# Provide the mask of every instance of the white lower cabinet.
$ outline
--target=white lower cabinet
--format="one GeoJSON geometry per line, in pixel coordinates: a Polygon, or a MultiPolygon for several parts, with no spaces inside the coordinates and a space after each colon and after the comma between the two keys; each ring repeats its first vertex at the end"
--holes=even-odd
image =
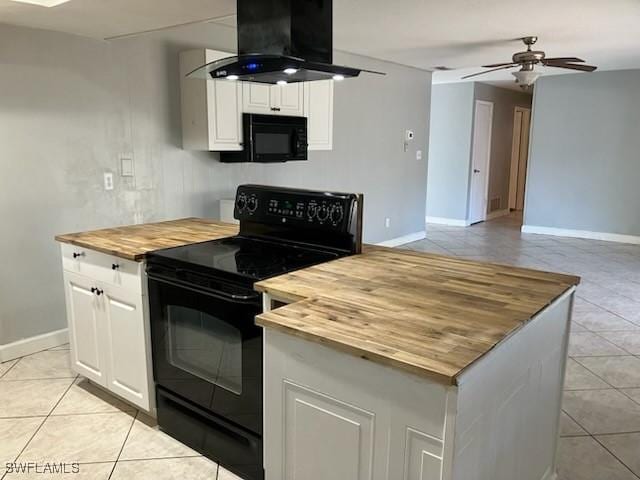
{"type": "Polygon", "coordinates": [[[266,480],[441,480],[444,451],[443,433],[445,429],[447,400],[450,392],[445,386],[423,382],[408,375],[267,328],[265,332],[265,371],[264,452],[266,480]]]}
{"type": "Polygon", "coordinates": [[[88,277],[65,271],[64,276],[67,314],[71,349],[71,361],[73,370],[98,384],[106,386],[105,362],[104,347],[101,337],[101,314],[98,304],[98,297],[90,290],[95,287],[95,282],[88,277]]]}
{"type": "Polygon", "coordinates": [[[150,337],[150,329],[143,277],[143,265],[85,249],[77,249],[63,244],[64,280],[71,353],[71,366],[74,371],[147,412],[153,412],[154,404],[150,337]]]}
{"type": "Polygon", "coordinates": [[[149,400],[149,379],[151,373],[147,367],[146,348],[145,318],[143,310],[143,300],[147,298],[120,288],[105,285],[102,299],[104,311],[105,338],[107,357],[107,388],[122,397],[139,406],[144,406],[148,410],[149,400]]]}

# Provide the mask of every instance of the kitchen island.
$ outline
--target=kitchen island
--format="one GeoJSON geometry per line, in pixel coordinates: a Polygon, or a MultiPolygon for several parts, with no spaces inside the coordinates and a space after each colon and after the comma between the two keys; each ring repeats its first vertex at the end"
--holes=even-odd
{"type": "Polygon", "coordinates": [[[487,480],[549,480],[555,478],[555,453],[573,293],[580,279],[576,277],[381,247],[367,247],[361,255],[341,259],[257,283],[255,288],[265,294],[265,312],[256,319],[265,329],[265,467],[267,479],[324,480],[328,479],[487,480]]]}
{"type": "MultiPolygon", "coordinates": [[[[264,298],[264,312],[255,319],[264,329],[264,461],[267,480],[434,480],[550,480],[555,478],[555,452],[572,303],[577,277],[367,245],[362,253],[271,278],[254,285],[264,298]]],[[[153,415],[154,401],[145,264],[146,254],[163,248],[200,242],[236,235],[238,226],[200,219],[187,219],[58,236],[62,249],[73,370],[153,415]]]]}

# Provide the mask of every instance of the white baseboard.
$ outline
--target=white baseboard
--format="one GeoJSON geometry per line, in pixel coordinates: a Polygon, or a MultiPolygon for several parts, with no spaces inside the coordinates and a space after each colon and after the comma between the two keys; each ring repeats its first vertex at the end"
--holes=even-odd
{"type": "Polygon", "coordinates": [[[502,210],[497,210],[492,212],[488,214],[486,220],[489,220],[497,218],[508,215],[510,213],[510,209],[506,209],[502,210]]]}
{"type": "Polygon", "coordinates": [[[441,217],[437,217],[427,216],[425,219],[426,223],[437,224],[441,225],[458,226],[465,227],[471,224],[466,220],[454,219],[441,217]]]}
{"type": "Polygon", "coordinates": [[[640,244],[640,236],[611,233],[556,228],[552,227],[546,227],[527,225],[523,225],[521,229],[522,233],[529,233],[556,236],[597,240],[623,243],[634,244],[640,244]]]}
{"type": "Polygon", "coordinates": [[[400,246],[406,244],[424,239],[426,236],[426,231],[420,231],[422,232],[417,232],[406,235],[405,236],[399,237],[382,242],[375,244],[379,246],[392,247],[400,246]]]}
{"type": "Polygon", "coordinates": [[[24,339],[4,345],[0,345],[0,362],[8,361],[17,358],[61,345],[68,342],[68,329],[65,328],[60,330],[24,339]]]}

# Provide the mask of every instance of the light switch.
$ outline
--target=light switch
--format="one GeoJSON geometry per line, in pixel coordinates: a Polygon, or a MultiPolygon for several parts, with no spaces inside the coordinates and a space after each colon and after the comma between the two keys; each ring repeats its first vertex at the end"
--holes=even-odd
{"type": "Polygon", "coordinates": [[[134,177],[134,164],[132,156],[120,156],[121,170],[121,177],[134,177]]]}

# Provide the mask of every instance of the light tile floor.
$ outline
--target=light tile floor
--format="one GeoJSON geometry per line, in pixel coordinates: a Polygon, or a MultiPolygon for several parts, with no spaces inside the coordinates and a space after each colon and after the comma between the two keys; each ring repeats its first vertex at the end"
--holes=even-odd
{"type": "Polygon", "coordinates": [[[574,274],[583,277],[578,289],[574,310],[561,422],[561,437],[559,447],[559,480],[638,480],[640,476],[640,246],[599,241],[555,237],[520,233],[521,218],[515,214],[466,228],[428,225],[426,239],[405,246],[413,250],[452,255],[471,259],[574,274]]]}
{"type": "Polygon", "coordinates": [[[69,368],[69,346],[62,346],[0,364],[0,479],[25,479],[130,480],[239,480],[238,477],[158,430],[154,420],[74,374],[69,368]],[[70,474],[19,473],[6,471],[6,462],[36,462],[40,464],[67,462],[70,474]],[[72,472],[74,462],[78,464],[78,473],[72,472]]]}
{"type": "MultiPolygon", "coordinates": [[[[638,480],[640,476],[640,246],[576,239],[521,234],[519,216],[508,216],[468,228],[428,225],[427,239],[405,246],[410,249],[533,268],[579,274],[583,279],[575,306],[563,406],[559,452],[559,480],[638,480]]],[[[73,374],[69,369],[69,347],[64,346],[0,364],[0,479],[59,478],[129,480],[202,479],[239,480],[234,475],[159,431],[153,420],[73,374]],[[17,461],[45,462],[64,461],[80,463],[80,473],[67,475],[17,474],[5,473],[5,463],[17,461]]]]}

